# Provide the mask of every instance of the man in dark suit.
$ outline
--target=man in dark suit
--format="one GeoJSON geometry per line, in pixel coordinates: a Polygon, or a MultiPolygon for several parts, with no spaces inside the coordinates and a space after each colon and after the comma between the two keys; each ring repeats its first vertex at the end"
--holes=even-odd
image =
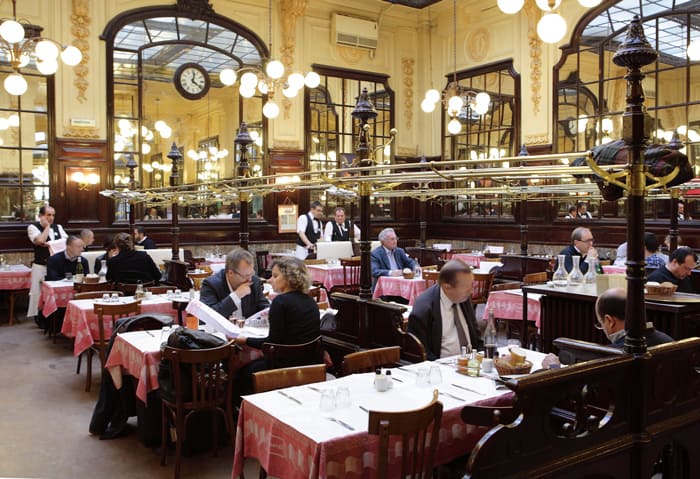
{"type": "Polygon", "coordinates": [[[154,241],[146,236],[145,229],[141,226],[135,226],[133,232],[134,242],[135,246],[139,246],[145,249],[156,249],[157,247],[154,241]]]}
{"type": "Polygon", "coordinates": [[[382,244],[371,252],[371,270],[374,284],[379,276],[401,276],[404,268],[414,269],[415,261],[408,257],[403,249],[397,247],[398,238],[395,232],[392,228],[386,228],[379,233],[378,239],[382,244]]]}
{"type": "Polygon", "coordinates": [[[559,254],[565,256],[565,267],[567,272],[571,272],[573,265],[572,257],[577,256],[582,257],[579,264],[581,272],[584,274],[588,271],[588,265],[585,261],[587,256],[597,258],[598,254],[596,250],[593,246],[594,239],[590,229],[583,227],[577,227],[572,231],[571,238],[572,244],[562,250],[559,254]]]}
{"type": "Polygon", "coordinates": [[[82,264],[83,270],[83,274],[87,274],[89,270],[88,260],[80,256],[84,249],[84,244],[80,237],[71,235],[67,240],[65,250],[49,257],[47,264],[47,270],[46,281],[55,281],[64,279],[67,273],[75,274],[78,263],[82,264]]]}
{"type": "Polygon", "coordinates": [[[431,360],[460,354],[462,345],[477,349],[483,346],[471,299],[473,284],[473,275],[470,267],[457,258],[446,263],[440,271],[437,285],[433,285],[416,298],[408,322],[408,331],[416,336],[422,343],[426,351],[427,359],[431,360]]]}
{"type": "Polygon", "coordinates": [[[691,278],[691,274],[697,263],[697,256],[691,248],[687,247],[678,247],[669,257],[669,261],[666,265],[659,267],[648,275],[647,280],[660,283],[669,282],[678,286],[677,291],[685,293],[698,293],[694,290],[691,278]]]}
{"type": "Polygon", "coordinates": [[[225,268],[203,281],[200,290],[200,301],[213,309],[226,318],[230,317],[234,313],[242,318],[246,318],[268,307],[269,303],[268,299],[264,296],[262,282],[254,273],[254,258],[251,253],[241,248],[236,248],[227,254],[225,268]]]}

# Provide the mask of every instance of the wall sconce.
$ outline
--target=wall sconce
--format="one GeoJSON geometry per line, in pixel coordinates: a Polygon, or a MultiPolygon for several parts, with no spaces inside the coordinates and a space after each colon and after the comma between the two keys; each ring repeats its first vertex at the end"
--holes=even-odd
{"type": "Polygon", "coordinates": [[[71,176],[71,181],[77,184],[78,190],[87,191],[92,186],[100,184],[100,176],[96,173],[90,173],[86,174],[82,171],[75,171],[71,176]]]}

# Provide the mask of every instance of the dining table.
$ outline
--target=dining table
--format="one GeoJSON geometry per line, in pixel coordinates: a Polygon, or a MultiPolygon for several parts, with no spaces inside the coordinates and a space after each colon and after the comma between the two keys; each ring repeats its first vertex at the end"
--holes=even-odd
{"type": "MultiPolygon", "coordinates": [[[[96,302],[102,302],[102,299],[86,299],[82,300],[69,300],[66,306],[66,311],[61,331],[64,336],[74,338],[73,355],[78,356],[90,347],[99,336],[99,328],[97,316],[94,312],[94,306],[96,302]]],[[[173,295],[161,294],[163,295],[152,295],[151,299],[141,299],[141,313],[161,313],[170,315],[176,320],[176,312],[173,308],[173,295]]],[[[105,318],[104,325],[104,331],[105,337],[111,337],[112,331],[111,318],[105,318]]],[[[123,303],[135,301],[134,296],[119,297],[119,302],[123,303]]]]}
{"type": "Polygon", "coordinates": [[[487,258],[481,253],[453,253],[450,259],[459,259],[472,267],[479,268],[481,261],[483,261],[487,258]]]}
{"type": "MultiPolygon", "coordinates": [[[[471,377],[457,372],[456,357],[391,368],[393,388],[381,393],[373,387],[374,373],[355,374],[324,382],[244,396],[239,412],[234,451],[232,478],[240,477],[246,457],[257,459],[268,475],[290,479],[343,478],[373,477],[376,473],[377,461],[375,452],[379,438],[368,434],[368,411],[403,411],[417,409],[430,403],[435,389],[439,390],[439,398],[444,408],[439,432],[440,442],[434,460],[435,465],[444,464],[468,453],[489,428],[465,424],[460,417],[464,405],[475,404],[496,406],[512,404],[513,393],[493,379],[498,375],[471,377]],[[326,400],[322,411],[321,396],[331,397],[342,390],[351,397],[343,404],[334,406],[326,400]],[[418,385],[418,377],[430,377],[427,385],[418,385]]],[[[527,350],[527,359],[533,362],[533,370],[540,369],[544,354],[527,350]]],[[[390,472],[396,468],[400,447],[389,447],[390,472]]]]}
{"type": "Polygon", "coordinates": [[[31,268],[21,264],[3,264],[0,268],[0,291],[8,291],[8,323],[11,327],[14,323],[14,310],[16,295],[21,293],[28,292],[31,286],[31,268]]]}
{"type": "MultiPolygon", "coordinates": [[[[523,293],[522,289],[508,289],[510,290],[491,291],[488,296],[487,302],[484,309],[483,319],[488,321],[489,312],[493,311],[494,318],[498,319],[515,320],[519,321],[523,319],[523,293]]],[[[527,306],[525,309],[528,321],[533,322],[538,329],[540,328],[541,307],[540,302],[541,294],[531,293],[527,295],[527,306]]]]}
{"type": "Polygon", "coordinates": [[[307,265],[307,269],[309,272],[312,281],[322,284],[327,291],[331,291],[332,286],[344,285],[345,281],[343,267],[338,265],[326,264],[316,264],[312,265],[307,265]]]}
{"type": "Polygon", "coordinates": [[[407,299],[409,305],[413,305],[416,297],[420,295],[426,288],[424,279],[420,278],[415,278],[407,279],[402,276],[379,276],[373,294],[373,298],[379,298],[383,296],[399,296],[407,299]]]}
{"type": "Polygon", "coordinates": [[[73,280],[64,279],[55,281],[43,281],[41,284],[41,290],[39,302],[39,308],[44,316],[48,317],[60,308],[66,308],[69,301],[73,299],[75,293],[73,280]]]}

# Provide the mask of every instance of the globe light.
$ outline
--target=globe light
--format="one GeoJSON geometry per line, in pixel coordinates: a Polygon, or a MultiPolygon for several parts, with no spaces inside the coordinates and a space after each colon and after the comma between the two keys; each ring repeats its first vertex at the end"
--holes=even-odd
{"type": "Polygon", "coordinates": [[[462,109],[463,105],[464,105],[464,101],[462,97],[458,95],[453,95],[448,101],[448,107],[449,111],[457,112],[462,109]]]}
{"type": "Polygon", "coordinates": [[[453,135],[459,134],[462,130],[462,126],[459,120],[455,118],[454,118],[448,123],[447,128],[449,133],[453,135]]]}
{"type": "Polygon", "coordinates": [[[24,38],[25,32],[24,27],[18,22],[14,20],[5,20],[0,26],[0,36],[6,41],[11,44],[17,43],[24,38]]]}
{"type": "Polygon", "coordinates": [[[281,78],[284,74],[284,66],[279,60],[274,60],[267,63],[266,70],[268,76],[273,79],[277,79],[281,78]]]}
{"type": "Polygon", "coordinates": [[[276,118],[279,114],[279,107],[273,100],[269,100],[263,107],[263,114],[267,119],[272,119],[276,118]]]}
{"type": "Polygon", "coordinates": [[[427,98],[425,98],[421,103],[421,109],[426,113],[430,113],[434,111],[436,106],[436,102],[434,102],[427,98]]]}
{"type": "Polygon", "coordinates": [[[69,45],[61,52],[61,58],[64,63],[69,66],[75,66],[79,64],[82,60],[82,54],[80,50],[75,46],[69,45]]]}
{"type": "Polygon", "coordinates": [[[241,87],[245,87],[247,89],[252,89],[254,90],[258,82],[258,78],[257,75],[251,72],[245,72],[241,77],[241,87]]]}
{"type": "Polygon", "coordinates": [[[519,12],[522,8],[524,4],[524,0],[497,0],[497,4],[499,9],[504,13],[509,14],[514,14],[519,12]]]}
{"type": "Polygon", "coordinates": [[[172,129],[169,127],[167,126],[161,130],[160,133],[160,134],[163,139],[167,139],[171,137],[172,133],[172,129]]]}
{"type": "Polygon", "coordinates": [[[550,7],[549,2],[549,0],[535,0],[535,2],[540,9],[541,10],[545,12],[551,12],[557,9],[561,4],[561,0],[555,0],[553,7],[550,7]]]}
{"type": "Polygon", "coordinates": [[[490,103],[490,96],[488,93],[484,92],[480,92],[475,96],[475,100],[478,106],[479,105],[483,105],[488,106],[490,103]]]}
{"type": "Polygon", "coordinates": [[[441,96],[439,91],[438,90],[433,88],[426,91],[425,98],[426,99],[433,103],[435,103],[439,101],[441,96]]]}
{"type": "Polygon", "coordinates": [[[39,72],[45,75],[49,75],[53,74],[57,71],[58,67],[58,63],[57,63],[56,59],[48,59],[41,61],[37,60],[37,68],[39,72]]]}
{"type": "Polygon", "coordinates": [[[247,98],[252,98],[255,94],[255,86],[251,87],[241,85],[240,89],[239,87],[239,92],[242,97],[247,98]]]}
{"type": "Polygon", "coordinates": [[[293,98],[297,96],[298,90],[293,88],[290,85],[282,90],[283,95],[287,98],[293,98]]]}
{"type": "Polygon", "coordinates": [[[222,70],[219,74],[219,78],[221,83],[227,86],[231,86],[235,83],[237,78],[237,72],[230,68],[227,68],[222,70]]]}
{"type": "Polygon", "coordinates": [[[308,88],[315,88],[319,86],[321,79],[319,75],[315,72],[311,71],[305,76],[305,83],[308,88]]]}
{"type": "Polygon", "coordinates": [[[59,52],[58,48],[55,43],[49,40],[41,40],[36,44],[35,48],[35,52],[38,59],[42,60],[57,59],[59,52]]]}
{"type": "Polygon", "coordinates": [[[298,90],[304,87],[304,76],[297,72],[293,72],[295,73],[290,74],[287,80],[288,86],[294,89],[298,90]]]}
{"type": "Polygon", "coordinates": [[[28,85],[26,81],[23,76],[17,73],[9,74],[4,81],[4,88],[9,94],[18,96],[24,94],[27,90],[28,85]]]}
{"type": "Polygon", "coordinates": [[[583,7],[590,8],[597,6],[603,1],[601,0],[578,0],[579,4],[583,6],[583,7]]]}
{"type": "Polygon", "coordinates": [[[537,27],[537,33],[541,40],[546,43],[558,43],[564,36],[566,34],[567,26],[565,19],[558,14],[554,13],[547,13],[539,20],[537,27]]]}
{"type": "Polygon", "coordinates": [[[142,153],[143,154],[149,154],[151,151],[151,147],[149,144],[144,142],[143,144],[142,142],[142,149],[141,147],[142,153]]]}
{"type": "Polygon", "coordinates": [[[9,129],[10,125],[8,120],[5,118],[0,117],[0,130],[5,130],[9,129]]]}
{"type": "Polygon", "coordinates": [[[476,113],[480,115],[485,115],[483,114],[487,113],[489,107],[489,103],[482,103],[476,102],[472,107],[472,108],[476,113]]]}
{"type": "Polygon", "coordinates": [[[686,51],[688,58],[692,61],[696,61],[700,60],[700,39],[693,39],[689,44],[686,51]]]}
{"type": "MultiPolygon", "coordinates": [[[[167,129],[167,124],[162,120],[157,120],[154,125],[154,127],[158,132],[162,132],[166,127],[167,129]]],[[[121,119],[120,121],[120,129],[121,127],[121,119]]]]}
{"type": "Polygon", "coordinates": [[[257,88],[260,93],[264,95],[268,94],[269,88],[267,82],[264,80],[260,80],[257,85],[257,88]]]}
{"type": "Polygon", "coordinates": [[[14,113],[8,117],[8,120],[11,127],[18,127],[20,124],[20,119],[18,114],[14,113]]]}

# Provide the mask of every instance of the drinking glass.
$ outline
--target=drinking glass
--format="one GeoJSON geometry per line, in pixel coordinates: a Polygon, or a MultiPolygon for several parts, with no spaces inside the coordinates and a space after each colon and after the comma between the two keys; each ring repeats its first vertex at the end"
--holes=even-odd
{"type": "Polygon", "coordinates": [[[119,302],[119,297],[118,293],[112,293],[111,296],[111,301],[117,303],[115,302],[119,302]]]}
{"type": "Polygon", "coordinates": [[[335,401],[338,408],[346,408],[351,406],[351,400],[350,389],[347,387],[340,387],[337,389],[335,401]]]}
{"type": "Polygon", "coordinates": [[[180,297],[182,292],[181,291],[180,289],[175,289],[174,292],[174,296],[179,297],[180,297]]]}
{"type": "Polygon", "coordinates": [[[170,327],[168,326],[163,326],[161,330],[161,334],[160,338],[161,342],[162,342],[166,341],[170,334],[170,327]]]}
{"type": "Polygon", "coordinates": [[[430,368],[429,373],[429,384],[432,385],[439,385],[442,381],[442,377],[441,373],[440,366],[436,365],[432,365],[430,368]]]}
{"type": "Polygon", "coordinates": [[[102,301],[105,302],[109,302],[110,300],[110,294],[108,293],[104,293],[102,296],[102,301]]]}
{"type": "Polygon", "coordinates": [[[65,279],[68,281],[72,281],[73,279],[73,274],[71,273],[66,273],[65,275],[65,279]]]}
{"type": "Polygon", "coordinates": [[[336,405],[336,401],[335,392],[330,389],[326,389],[322,391],[320,401],[320,409],[323,411],[331,411],[335,409],[336,405]]]}
{"type": "Polygon", "coordinates": [[[166,292],[167,299],[171,300],[172,298],[173,300],[174,292],[174,291],[170,289],[169,288],[166,292]]]}
{"type": "Polygon", "coordinates": [[[430,378],[429,373],[430,371],[428,367],[421,367],[417,369],[416,380],[416,386],[420,387],[424,387],[429,386],[430,382],[430,378]]]}

